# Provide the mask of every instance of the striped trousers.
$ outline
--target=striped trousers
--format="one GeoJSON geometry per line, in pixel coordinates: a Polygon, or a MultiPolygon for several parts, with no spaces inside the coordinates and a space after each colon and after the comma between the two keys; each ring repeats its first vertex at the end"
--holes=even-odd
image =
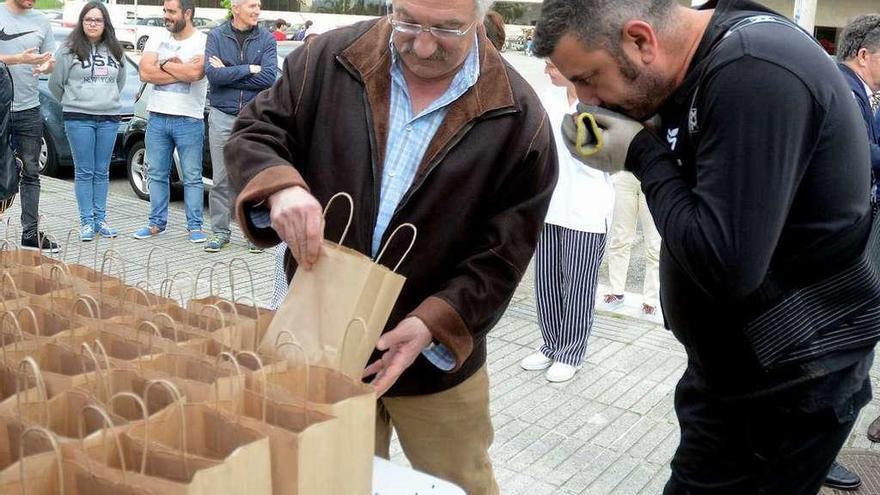
{"type": "Polygon", "coordinates": [[[548,358],[573,366],[579,366],[584,356],[594,317],[594,307],[597,288],[599,267],[604,254],[606,234],[583,232],[551,224],[545,224],[539,239],[535,259],[535,284],[538,319],[544,342],[539,350],[548,358]]]}

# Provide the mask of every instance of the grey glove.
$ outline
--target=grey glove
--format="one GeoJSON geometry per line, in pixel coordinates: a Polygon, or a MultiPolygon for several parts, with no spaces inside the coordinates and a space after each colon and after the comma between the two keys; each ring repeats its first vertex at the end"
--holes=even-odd
{"type": "Polygon", "coordinates": [[[577,105],[578,114],[566,116],[563,120],[562,131],[566,145],[572,155],[584,164],[607,173],[615,173],[624,169],[630,143],[644,127],[640,122],[618,113],[599,107],[582,104],[577,105]]]}

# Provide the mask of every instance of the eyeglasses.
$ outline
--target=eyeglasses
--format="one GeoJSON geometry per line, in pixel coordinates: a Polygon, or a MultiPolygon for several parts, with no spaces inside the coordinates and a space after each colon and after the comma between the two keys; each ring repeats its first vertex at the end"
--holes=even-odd
{"type": "Polygon", "coordinates": [[[105,21],[101,18],[84,18],[83,20],[83,24],[99,25],[103,25],[105,21]]]}
{"type": "Polygon", "coordinates": [[[466,27],[457,29],[441,28],[430,26],[426,26],[419,24],[400,21],[389,17],[389,21],[395,31],[404,34],[414,36],[423,32],[427,32],[440,39],[445,39],[450,40],[463,37],[473,28],[477,21],[475,21],[466,27]]]}

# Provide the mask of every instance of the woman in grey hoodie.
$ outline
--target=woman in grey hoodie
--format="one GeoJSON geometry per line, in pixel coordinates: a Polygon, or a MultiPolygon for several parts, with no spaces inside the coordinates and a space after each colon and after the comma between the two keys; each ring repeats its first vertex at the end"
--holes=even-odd
{"type": "Polygon", "coordinates": [[[98,235],[105,237],[116,237],[118,232],[106,223],[106,204],[109,185],[109,166],[120,118],[120,94],[125,84],[126,73],[124,52],[116,37],[107,9],[102,2],[90,1],[82,9],[76,26],[55,56],[57,62],[49,81],[49,89],[62,106],[64,123],[75,165],[75,192],[81,219],[80,237],[81,241],[91,241],[98,235]]]}

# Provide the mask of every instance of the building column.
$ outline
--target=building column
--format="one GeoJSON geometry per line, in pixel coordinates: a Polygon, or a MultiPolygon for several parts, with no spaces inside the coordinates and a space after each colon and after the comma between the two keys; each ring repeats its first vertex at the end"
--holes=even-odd
{"type": "Polygon", "coordinates": [[[795,0],[793,16],[793,20],[806,31],[811,34],[814,34],[817,4],[817,0],[795,0]]]}

